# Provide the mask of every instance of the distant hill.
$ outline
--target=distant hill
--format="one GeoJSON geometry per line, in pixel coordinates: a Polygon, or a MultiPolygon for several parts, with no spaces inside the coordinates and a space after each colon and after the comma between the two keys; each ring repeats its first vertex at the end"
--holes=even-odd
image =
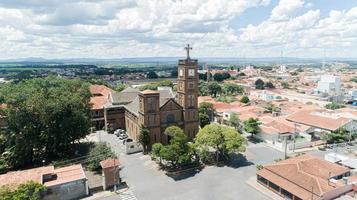
{"type": "MultiPolygon", "coordinates": [[[[0,64],[57,64],[110,64],[133,63],[175,63],[178,59],[182,59],[182,57],[146,57],[124,58],[103,59],[93,58],[76,58],[54,59],[49,59],[38,57],[28,57],[30,58],[8,59],[4,60],[0,60],[0,64]]],[[[285,57],[281,58],[277,57],[249,58],[228,57],[202,57],[198,58],[200,62],[213,63],[281,63],[279,62],[288,63],[320,63],[325,59],[319,58],[305,58],[285,57]]],[[[326,61],[357,61],[357,58],[325,58],[326,61]]]]}

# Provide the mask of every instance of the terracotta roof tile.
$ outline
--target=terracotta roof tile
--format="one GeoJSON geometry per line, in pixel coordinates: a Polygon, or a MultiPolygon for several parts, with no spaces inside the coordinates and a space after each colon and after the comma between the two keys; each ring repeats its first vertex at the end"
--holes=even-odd
{"type": "Polygon", "coordinates": [[[103,169],[108,168],[115,166],[119,166],[120,164],[119,159],[107,159],[102,161],[101,160],[100,164],[103,169]]]}
{"type": "Polygon", "coordinates": [[[338,129],[346,124],[352,120],[342,117],[334,116],[326,114],[324,110],[302,110],[297,112],[296,112],[287,117],[287,120],[298,123],[323,129],[334,131],[338,129]]]}
{"type": "Polygon", "coordinates": [[[324,193],[331,191],[343,186],[342,184],[338,183],[333,183],[328,181],[329,177],[340,175],[350,171],[348,168],[332,163],[310,155],[305,155],[293,158],[285,160],[272,164],[264,166],[263,170],[259,170],[257,174],[278,185],[293,194],[303,199],[311,199],[311,193],[313,189],[314,197],[313,199],[317,199],[317,197],[321,197],[324,193]]]}

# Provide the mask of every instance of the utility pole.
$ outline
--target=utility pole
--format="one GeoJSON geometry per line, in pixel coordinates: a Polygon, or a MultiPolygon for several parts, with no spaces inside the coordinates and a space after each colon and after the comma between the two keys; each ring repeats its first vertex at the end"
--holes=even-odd
{"type": "Polygon", "coordinates": [[[287,158],[287,137],[284,137],[285,149],[284,156],[286,160],[287,158]]]}

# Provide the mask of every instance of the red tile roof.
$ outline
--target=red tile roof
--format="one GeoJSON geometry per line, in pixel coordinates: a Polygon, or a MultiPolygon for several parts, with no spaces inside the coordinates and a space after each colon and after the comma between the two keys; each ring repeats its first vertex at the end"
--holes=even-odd
{"type": "Polygon", "coordinates": [[[112,89],[107,87],[108,86],[100,85],[91,85],[89,89],[91,94],[94,95],[99,95],[107,97],[109,94],[110,93],[114,91],[112,89]]]}
{"type": "Polygon", "coordinates": [[[91,108],[92,110],[103,109],[104,106],[107,102],[108,104],[108,96],[113,90],[103,85],[91,85],[90,87],[90,91],[92,95],[92,96],[90,99],[90,103],[92,106],[91,108]]]}
{"type": "Polygon", "coordinates": [[[72,182],[78,180],[85,179],[86,177],[83,169],[81,164],[77,165],[74,165],[66,167],[55,169],[54,170],[54,166],[49,166],[30,169],[11,172],[4,174],[0,175],[0,186],[6,185],[11,187],[15,187],[20,184],[25,183],[32,180],[33,181],[44,184],[46,187],[72,182]],[[51,175],[56,178],[54,178],[47,181],[43,179],[43,175],[51,175]]]}
{"type": "Polygon", "coordinates": [[[101,160],[100,164],[103,169],[112,167],[117,166],[121,165],[120,164],[119,159],[107,159],[102,161],[101,160]]]}
{"type": "Polygon", "coordinates": [[[83,169],[81,164],[77,164],[79,165],[75,165],[59,168],[54,170],[54,173],[56,178],[51,180],[44,183],[44,185],[48,187],[56,185],[60,185],[62,184],[71,182],[79,180],[86,179],[86,177],[83,169]]]}
{"type": "Polygon", "coordinates": [[[44,167],[41,167],[32,169],[16,171],[9,172],[5,174],[0,175],[0,186],[2,186],[7,185],[11,187],[15,187],[20,184],[25,183],[28,181],[34,181],[40,183],[42,183],[42,175],[45,174],[50,174],[54,172],[54,167],[52,166],[48,166],[44,167]]]}
{"type": "Polygon", "coordinates": [[[340,182],[334,183],[328,181],[329,178],[343,174],[350,171],[348,168],[332,163],[310,155],[304,155],[298,157],[292,158],[278,162],[273,164],[267,165],[261,170],[257,172],[258,175],[263,177],[273,183],[279,186],[289,192],[303,199],[312,199],[316,199],[326,193],[340,187],[344,187],[340,182]],[[312,197],[312,190],[313,192],[313,198],[312,197]]]}
{"type": "Polygon", "coordinates": [[[351,119],[329,115],[324,111],[326,110],[302,110],[297,112],[296,112],[287,117],[287,120],[298,123],[323,129],[327,130],[334,131],[338,129],[346,124],[351,121],[351,119]]]}

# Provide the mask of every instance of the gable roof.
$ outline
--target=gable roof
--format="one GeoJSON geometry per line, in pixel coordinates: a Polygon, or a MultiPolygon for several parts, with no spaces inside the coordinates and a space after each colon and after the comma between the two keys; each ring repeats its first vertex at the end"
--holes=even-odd
{"type": "Polygon", "coordinates": [[[339,182],[333,183],[329,182],[329,178],[343,174],[350,171],[348,168],[332,163],[310,155],[303,155],[293,158],[292,158],[268,165],[265,165],[263,169],[258,171],[257,174],[278,185],[282,187],[286,190],[295,195],[303,199],[312,199],[312,190],[314,195],[313,199],[320,197],[325,193],[335,189],[344,185],[339,182]]]}
{"type": "Polygon", "coordinates": [[[287,120],[310,126],[327,130],[334,131],[338,129],[346,124],[352,120],[347,118],[336,116],[330,115],[325,111],[327,110],[302,110],[297,112],[296,112],[287,117],[287,120]]]}
{"type": "Polygon", "coordinates": [[[110,95],[110,100],[112,104],[117,105],[126,104],[131,102],[138,96],[139,92],[139,90],[134,88],[126,88],[126,89],[120,92],[111,92],[110,95]]]}

